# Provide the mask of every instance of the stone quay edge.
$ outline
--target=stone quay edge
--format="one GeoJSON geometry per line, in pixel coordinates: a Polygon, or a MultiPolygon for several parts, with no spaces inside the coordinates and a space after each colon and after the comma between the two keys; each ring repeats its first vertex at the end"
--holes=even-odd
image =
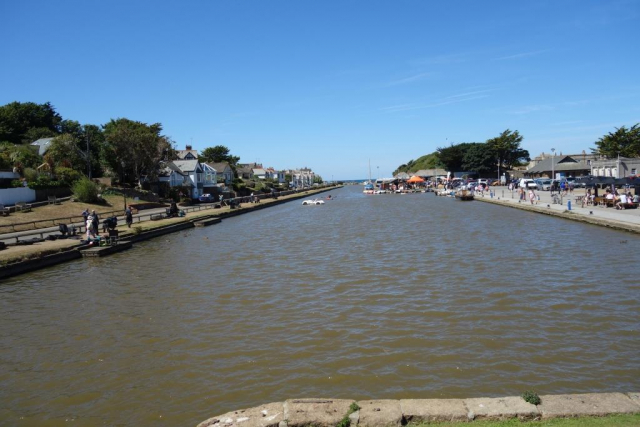
{"type": "Polygon", "coordinates": [[[540,405],[529,404],[522,397],[514,396],[493,398],[437,399],[364,400],[360,401],[346,399],[314,398],[290,399],[283,402],[270,403],[256,407],[229,412],[203,421],[196,427],[336,427],[347,415],[352,427],[389,427],[424,422],[451,421],[467,422],[477,420],[505,420],[509,419],[534,420],[564,417],[603,416],[617,414],[633,414],[640,413],[640,392],[624,393],[616,393],[597,393],[550,395],[540,395],[540,405]],[[349,415],[350,408],[354,402],[360,408],[349,415]]]}

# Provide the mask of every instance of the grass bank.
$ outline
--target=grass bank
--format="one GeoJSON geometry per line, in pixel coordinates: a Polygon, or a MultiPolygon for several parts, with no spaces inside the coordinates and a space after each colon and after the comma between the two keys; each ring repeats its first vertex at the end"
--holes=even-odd
{"type": "MultiPolygon", "coordinates": [[[[621,414],[601,417],[558,418],[545,420],[533,421],[521,421],[517,419],[513,419],[501,421],[492,421],[484,420],[474,421],[469,425],[483,427],[607,427],[611,426],[620,427],[636,427],[640,426],[640,414],[621,414]]],[[[433,422],[431,423],[409,424],[410,427],[425,427],[429,426],[438,427],[460,427],[467,424],[459,422],[433,422]]]]}

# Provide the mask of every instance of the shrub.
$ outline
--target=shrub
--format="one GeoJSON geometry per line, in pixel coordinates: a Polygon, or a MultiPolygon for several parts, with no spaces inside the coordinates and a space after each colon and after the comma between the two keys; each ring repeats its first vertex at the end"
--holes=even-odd
{"type": "Polygon", "coordinates": [[[86,203],[95,203],[99,202],[98,191],[97,185],[87,178],[84,177],[79,180],[73,185],[73,193],[75,198],[80,201],[86,203]]]}
{"type": "Polygon", "coordinates": [[[23,175],[25,179],[29,182],[34,181],[38,178],[38,173],[35,169],[31,168],[25,168],[23,172],[23,175]]]}
{"type": "Polygon", "coordinates": [[[536,392],[532,391],[525,391],[522,395],[522,397],[525,401],[534,405],[538,405],[542,402],[539,396],[536,392]]]}
{"type": "Polygon", "coordinates": [[[28,183],[28,187],[35,190],[42,189],[56,188],[61,186],[60,182],[53,180],[47,175],[43,174],[39,174],[35,180],[28,183]]]}
{"type": "Polygon", "coordinates": [[[59,182],[63,183],[65,185],[70,187],[83,176],[81,173],[73,169],[65,167],[59,167],[55,169],[55,174],[59,182]]]}
{"type": "Polygon", "coordinates": [[[132,230],[132,231],[134,235],[138,235],[142,233],[142,227],[140,226],[134,226],[132,230]]]}

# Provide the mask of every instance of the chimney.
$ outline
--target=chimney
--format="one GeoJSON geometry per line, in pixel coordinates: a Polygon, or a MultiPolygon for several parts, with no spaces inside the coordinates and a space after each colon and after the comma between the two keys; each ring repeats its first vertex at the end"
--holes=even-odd
{"type": "Polygon", "coordinates": [[[186,150],[192,150],[192,145],[186,145],[186,150]]]}

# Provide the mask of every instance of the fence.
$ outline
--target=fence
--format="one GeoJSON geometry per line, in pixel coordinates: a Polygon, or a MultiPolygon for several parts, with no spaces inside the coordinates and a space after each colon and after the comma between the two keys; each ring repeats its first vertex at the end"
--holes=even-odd
{"type": "MultiPolygon", "coordinates": [[[[14,237],[17,241],[35,236],[43,238],[45,234],[49,234],[53,231],[44,230],[44,228],[57,226],[63,224],[69,225],[74,224],[80,224],[75,226],[76,232],[81,233],[86,232],[86,227],[83,216],[79,215],[77,216],[56,218],[54,219],[34,221],[0,226],[0,234],[23,231],[36,230],[32,233],[27,233],[14,237]],[[26,228],[18,231],[15,227],[33,225],[33,228],[26,228]],[[38,227],[36,226],[41,223],[47,226],[38,227]],[[10,231],[2,230],[9,227],[10,231]]],[[[253,196],[254,201],[285,196],[306,191],[317,188],[323,188],[327,186],[321,186],[308,189],[298,190],[291,190],[251,196],[247,196],[225,199],[223,201],[210,204],[199,204],[191,206],[180,207],[180,209],[186,213],[220,208],[222,206],[234,205],[238,203],[250,203],[253,196]]],[[[134,223],[138,223],[151,220],[152,217],[160,214],[157,212],[155,213],[137,214],[133,217],[134,223]]],[[[113,216],[118,216],[123,219],[122,210],[99,213],[102,218],[113,216]]]]}

